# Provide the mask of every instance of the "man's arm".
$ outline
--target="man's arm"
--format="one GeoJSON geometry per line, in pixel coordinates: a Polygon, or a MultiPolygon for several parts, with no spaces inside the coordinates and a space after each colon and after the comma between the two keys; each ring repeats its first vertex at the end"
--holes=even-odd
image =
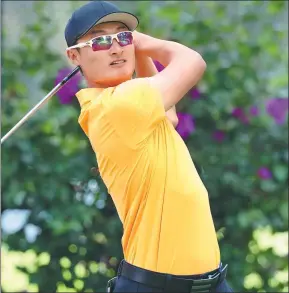
{"type": "Polygon", "coordinates": [[[170,109],[180,101],[183,97],[192,87],[196,85],[201,78],[206,68],[206,64],[200,54],[193,50],[185,46],[175,42],[162,40],[137,32],[134,32],[134,43],[137,51],[158,61],[165,66],[165,69],[161,72],[149,78],[152,85],[158,89],[161,92],[164,106],[166,111],[170,109]]]}
{"type": "MultiPolygon", "coordinates": [[[[151,58],[147,56],[136,50],[136,73],[137,77],[141,78],[144,77],[151,77],[157,74],[158,72],[154,63],[151,58]]],[[[178,119],[175,106],[174,106],[165,112],[167,117],[173,125],[175,128],[178,124],[178,119]]]]}
{"type": "Polygon", "coordinates": [[[142,53],[136,49],[135,56],[136,54],[136,61],[135,68],[136,74],[138,78],[147,77],[151,77],[157,74],[158,72],[158,71],[151,58],[146,55],[142,53]]]}
{"type": "Polygon", "coordinates": [[[166,115],[167,117],[175,128],[177,127],[179,121],[178,118],[176,111],[176,109],[174,105],[172,108],[170,108],[167,112],[166,110],[166,115]]]}

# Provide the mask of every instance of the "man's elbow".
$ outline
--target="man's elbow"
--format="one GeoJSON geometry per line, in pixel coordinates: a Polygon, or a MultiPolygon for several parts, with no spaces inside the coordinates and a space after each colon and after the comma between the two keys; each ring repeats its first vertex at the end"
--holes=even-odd
{"type": "Polygon", "coordinates": [[[202,56],[200,56],[201,58],[200,62],[202,67],[203,73],[206,71],[207,65],[205,61],[202,56]]]}
{"type": "Polygon", "coordinates": [[[194,58],[193,56],[192,60],[194,64],[194,68],[197,68],[199,73],[200,73],[202,76],[205,71],[207,67],[207,65],[205,61],[201,55],[197,52],[194,52],[194,58]]]}
{"type": "Polygon", "coordinates": [[[207,65],[205,61],[201,55],[200,56],[201,60],[200,61],[200,65],[202,69],[203,73],[202,74],[206,71],[207,65]]]}
{"type": "Polygon", "coordinates": [[[207,65],[205,61],[201,55],[197,52],[193,51],[191,55],[188,59],[187,63],[187,67],[190,72],[188,72],[188,74],[190,86],[191,87],[195,86],[200,80],[202,77],[205,71],[206,71],[207,65]]]}

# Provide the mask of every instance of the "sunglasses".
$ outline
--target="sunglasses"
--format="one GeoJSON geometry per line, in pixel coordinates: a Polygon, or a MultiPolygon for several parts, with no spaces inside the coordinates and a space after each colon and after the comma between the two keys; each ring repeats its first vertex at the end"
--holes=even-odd
{"type": "Polygon", "coordinates": [[[133,41],[133,36],[131,31],[124,31],[116,34],[99,36],[94,38],[89,41],[82,43],[69,47],[66,49],[67,51],[74,48],[82,48],[86,46],[90,46],[91,47],[93,51],[97,51],[106,50],[110,49],[113,43],[113,40],[116,39],[119,45],[122,47],[129,45],[131,45],[133,41]]]}

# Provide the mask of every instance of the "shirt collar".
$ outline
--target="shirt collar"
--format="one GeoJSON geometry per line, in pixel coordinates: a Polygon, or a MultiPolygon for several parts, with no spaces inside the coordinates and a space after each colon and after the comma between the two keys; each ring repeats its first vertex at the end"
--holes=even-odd
{"type": "Polygon", "coordinates": [[[86,104],[90,102],[91,102],[91,100],[98,96],[104,89],[102,88],[84,88],[86,89],[82,89],[76,93],[76,96],[78,100],[81,107],[82,107],[86,104]]]}

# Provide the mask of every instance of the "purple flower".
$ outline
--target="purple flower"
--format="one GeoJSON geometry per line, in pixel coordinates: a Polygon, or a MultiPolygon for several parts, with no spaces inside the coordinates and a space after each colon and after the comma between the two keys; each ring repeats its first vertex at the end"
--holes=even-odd
{"type": "Polygon", "coordinates": [[[232,112],[232,115],[237,118],[238,118],[242,115],[244,114],[243,109],[239,107],[235,108],[234,108],[232,112]]]}
{"type": "MultiPolygon", "coordinates": [[[[65,104],[71,103],[75,96],[79,88],[78,86],[80,79],[81,81],[81,75],[77,74],[69,80],[57,93],[58,98],[59,96],[60,103],[65,104]]],[[[59,71],[55,80],[55,85],[56,85],[64,79],[72,70],[69,68],[64,68],[60,70],[59,71]]]]}
{"type": "Polygon", "coordinates": [[[260,167],[258,170],[257,175],[258,173],[259,178],[266,180],[270,179],[272,178],[272,174],[270,170],[266,167],[260,167]]]}
{"type": "Polygon", "coordinates": [[[176,129],[177,131],[183,139],[185,139],[189,137],[191,133],[193,133],[195,129],[195,125],[193,119],[193,118],[190,114],[184,113],[177,113],[177,114],[179,121],[178,125],[176,129]]]}
{"type": "Polygon", "coordinates": [[[194,89],[193,87],[190,91],[190,94],[191,98],[195,100],[195,99],[199,99],[201,97],[200,93],[198,89],[194,87],[194,89]]]}
{"type": "Polygon", "coordinates": [[[232,112],[232,115],[245,124],[248,124],[249,121],[248,118],[242,108],[238,107],[236,108],[234,108],[232,112]]]}
{"type": "Polygon", "coordinates": [[[217,141],[218,142],[222,142],[224,140],[225,136],[225,132],[221,130],[216,130],[213,134],[213,139],[217,141]]]}
{"type": "Polygon", "coordinates": [[[159,72],[160,72],[165,68],[162,64],[157,61],[153,61],[158,71],[159,72]]]}
{"type": "Polygon", "coordinates": [[[251,106],[249,111],[251,116],[258,116],[259,112],[259,108],[257,106],[253,105],[254,106],[251,106]]]}
{"type": "Polygon", "coordinates": [[[276,124],[280,125],[285,123],[288,110],[288,98],[271,98],[273,99],[269,99],[266,103],[266,110],[268,114],[269,115],[274,119],[276,124]]]}

